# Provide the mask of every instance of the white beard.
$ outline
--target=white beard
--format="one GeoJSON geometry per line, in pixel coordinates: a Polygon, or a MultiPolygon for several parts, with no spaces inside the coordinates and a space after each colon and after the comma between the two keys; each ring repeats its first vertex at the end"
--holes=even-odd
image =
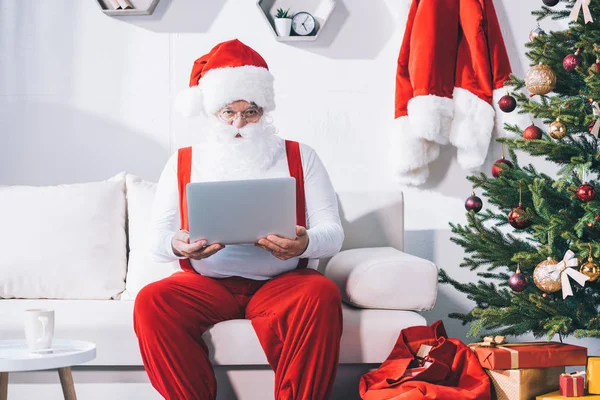
{"type": "Polygon", "coordinates": [[[264,115],[259,122],[247,125],[239,129],[219,121],[216,117],[212,117],[212,128],[203,149],[199,164],[202,169],[202,176],[208,180],[235,180],[259,178],[280,159],[285,153],[284,142],[275,134],[276,130],[264,115]],[[243,138],[234,137],[239,133],[243,138]]]}

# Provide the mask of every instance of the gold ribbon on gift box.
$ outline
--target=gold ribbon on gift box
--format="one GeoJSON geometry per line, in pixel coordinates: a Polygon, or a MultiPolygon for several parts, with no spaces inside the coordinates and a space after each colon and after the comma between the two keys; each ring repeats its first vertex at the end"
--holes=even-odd
{"type": "MultiPolygon", "coordinates": [[[[508,351],[510,354],[510,362],[511,366],[510,369],[519,369],[519,352],[511,348],[517,347],[530,346],[543,346],[554,343],[556,342],[527,342],[515,343],[509,344],[505,342],[505,336],[485,336],[483,342],[476,343],[472,343],[467,346],[472,347],[476,347],[499,348],[508,351]]],[[[482,362],[488,361],[486,360],[493,355],[491,352],[487,356],[482,362]]]]}
{"type": "Polygon", "coordinates": [[[483,342],[477,343],[474,344],[477,345],[481,347],[495,347],[499,345],[505,344],[506,342],[505,336],[488,336],[484,337],[483,342]]]}
{"type": "Polygon", "coordinates": [[[571,377],[573,382],[573,396],[569,396],[572,397],[576,397],[581,396],[585,393],[578,393],[577,378],[578,377],[585,377],[585,372],[583,371],[578,371],[574,373],[562,373],[561,376],[571,377]]]}

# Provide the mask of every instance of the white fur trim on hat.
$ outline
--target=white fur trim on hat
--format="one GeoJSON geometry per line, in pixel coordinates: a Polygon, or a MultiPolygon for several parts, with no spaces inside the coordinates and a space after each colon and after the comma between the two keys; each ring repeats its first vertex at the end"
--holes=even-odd
{"type": "Polygon", "coordinates": [[[201,115],[204,111],[202,101],[202,92],[198,86],[194,86],[185,89],[179,92],[176,96],[174,104],[174,110],[181,115],[185,117],[189,117],[201,115]]]}
{"type": "Polygon", "coordinates": [[[454,111],[453,101],[449,98],[433,95],[426,95],[424,96],[416,96],[409,101],[407,106],[410,128],[409,132],[411,136],[425,139],[443,145],[448,143],[448,135],[454,111]]]}
{"type": "Polygon", "coordinates": [[[454,110],[454,119],[451,126],[450,133],[450,141],[457,149],[457,157],[459,165],[465,170],[470,170],[481,166],[484,162],[487,155],[494,123],[494,117],[495,113],[493,107],[487,102],[467,90],[456,87],[453,92],[454,110]]]}
{"type": "Polygon", "coordinates": [[[204,109],[207,114],[213,114],[225,106],[235,101],[242,100],[253,102],[260,107],[266,112],[273,111],[275,108],[273,83],[274,79],[271,73],[265,68],[253,66],[243,66],[241,67],[229,67],[212,69],[205,74],[200,80],[199,86],[202,92],[204,109]]]}
{"type": "Polygon", "coordinates": [[[408,134],[409,124],[408,116],[395,119],[391,127],[390,150],[390,155],[395,173],[394,173],[396,180],[399,184],[417,186],[425,183],[429,175],[429,169],[428,164],[434,160],[439,156],[440,148],[439,144],[422,139],[414,137],[408,134]]]}

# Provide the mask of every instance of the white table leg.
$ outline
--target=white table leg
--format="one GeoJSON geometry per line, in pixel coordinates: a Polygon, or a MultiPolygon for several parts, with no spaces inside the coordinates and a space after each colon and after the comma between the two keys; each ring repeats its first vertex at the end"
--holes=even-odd
{"type": "Polygon", "coordinates": [[[65,400],[77,400],[74,385],[72,374],[70,367],[66,367],[64,368],[59,368],[58,371],[63,393],[65,400]]]}
{"type": "Polygon", "coordinates": [[[8,372],[0,372],[0,400],[7,400],[8,382],[8,372]]]}

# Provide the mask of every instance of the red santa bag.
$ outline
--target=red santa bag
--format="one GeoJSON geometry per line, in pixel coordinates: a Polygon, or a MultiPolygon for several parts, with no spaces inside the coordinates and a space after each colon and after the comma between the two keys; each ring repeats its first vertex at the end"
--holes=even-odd
{"type": "Polygon", "coordinates": [[[359,387],[361,398],[365,400],[404,400],[408,399],[467,400],[489,400],[491,396],[490,381],[473,352],[464,344],[456,339],[448,338],[441,319],[430,326],[417,326],[408,328],[401,331],[393,350],[385,362],[376,370],[363,375],[360,380],[359,387]]]}

